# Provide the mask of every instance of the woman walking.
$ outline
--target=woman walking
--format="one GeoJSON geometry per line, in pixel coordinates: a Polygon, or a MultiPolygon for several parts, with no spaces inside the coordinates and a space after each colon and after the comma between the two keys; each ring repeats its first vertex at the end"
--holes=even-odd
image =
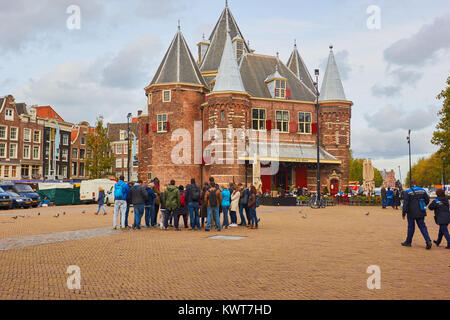
{"type": "Polygon", "coordinates": [[[435,214],[435,220],[436,224],[440,226],[439,232],[437,241],[433,241],[438,247],[441,243],[444,236],[447,241],[447,245],[446,249],[450,249],[450,236],[448,230],[448,226],[450,223],[450,219],[449,202],[447,198],[443,189],[438,189],[436,192],[437,197],[429,206],[429,210],[434,210],[435,214]]]}
{"type": "Polygon", "coordinates": [[[106,210],[104,206],[105,196],[105,192],[103,188],[101,187],[99,187],[98,190],[99,191],[98,198],[98,209],[96,213],[97,216],[102,208],[105,216],[106,214],[107,216],[106,210]]]}
{"type": "Polygon", "coordinates": [[[230,211],[231,222],[230,227],[237,227],[237,213],[239,210],[239,203],[240,195],[240,191],[234,184],[233,188],[233,192],[231,196],[231,200],[230,211]]]}

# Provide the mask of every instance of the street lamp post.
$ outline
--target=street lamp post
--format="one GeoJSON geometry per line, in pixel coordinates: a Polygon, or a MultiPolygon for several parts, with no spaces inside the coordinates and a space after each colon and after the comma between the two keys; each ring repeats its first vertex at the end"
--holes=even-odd
{"type": "Polygon", "coordinates": [[[320,167],[320,146],[319,125],[319,98],[320,94],[319,89],[319,76],[320,72],[319,69],[315,69],[315,73],[316,79],[315,83],[314,83],[316,91],[316,110],[317,122],[316,126],[317,126],[316,130],[317,136],[317,189],[316,206],[320,208],[320,201],[321,193],[320,186],[321,188],[320,167]]]}
{"type": "Polygon", "coordinates": [[[446,158],[444,155],[443,160],[443,188],[445,192],[445,187],[447,184],[445,172],[446,158]]]}
{"type": "Polygon", "coordinates": [[[132,113],[129,113],[127,116],[127,133],[128,147],[127,158],[128,156],[127,166],[127,170],[128,174],[127,178],[129,183],[131,181],[130,176],[130,118],[132,117],[132,113]]]}
{"type": "Polygon", "coordinates": [[[409,182],[411,188],[412,186],[411,182],[412,180],[412,172],[411,155],[411,130],[409,130],[407,139],[409,147],[409,182]]]}
{"type": "Polygon", "coordinates": [[[401,173],[401,168],[402,167],[398,166],[399,172],[400,182],[403,184],[401,173]]]}

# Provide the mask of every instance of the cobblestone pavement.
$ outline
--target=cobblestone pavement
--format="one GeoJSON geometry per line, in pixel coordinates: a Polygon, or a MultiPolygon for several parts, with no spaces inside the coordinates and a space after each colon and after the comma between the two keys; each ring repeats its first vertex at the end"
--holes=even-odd
{"type": "MultiPolygon", "coordinates": [[[[218,232],[161,230],[157,229],[109,233],[112,228],[111,208],[106,216],[93,216],[94,206],[67,208],[66,215],[53,219],[55,212],[61,212],[64,208],[41,208],[41,216],[14,219],[9,215],[0,215],[0,239],[20,238],[64,232],[75,231],[93,235],[100,228],[100,236],[76,240],[68,236],[62,241],[0,251],[0,299],[241,299],[450,299],[448,284],[450,273],[450,252],[441,247],[427,251],[422,236],[417,232],[411,249],[399,246],[406,236],[406,224],[397,211],[363,207],[337,207],[318,210],[303,208],[301,215],[298,208],[262,208],[258,211],[261,219],[261,229],[255,230],[239,227],[218,232]],[[81,290],[70,291],[67,287],[67,268],[72,265],[79,266],[81,271],[81,290]],[[366,285],[369,275],[366,271],[371,264],[381,267],[381,290],[368,290],[366,285]],[[242,240],[209,239],[214,235],[243,236],[242,240]],[[305,212],[308,218],[302,218],[305,212]]],[[[430,214],[426,220],[432,239],[436,238],[438,230],[430,214]]]]}

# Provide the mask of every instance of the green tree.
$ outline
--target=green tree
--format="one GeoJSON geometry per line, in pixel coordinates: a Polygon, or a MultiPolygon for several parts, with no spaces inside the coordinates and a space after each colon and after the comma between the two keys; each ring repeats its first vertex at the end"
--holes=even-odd
{"type": "Polygon", "coordinates": [[[441,158],[446,157],[446,159],[450,160],[450,77],[447,78],[447,85],[446,89],[441,92],[436,98],[443,101],[443,106],[442,110],[438,113],[440,120],[437,126],[435,131],[431,142],[436,145],[440,147],[438,152],[441,158]]]}
{"type": "Polygon", "coordinates": [[[376,168],[374,168],[374,175],[375,187],[379,188],[380,187],[382,186],[383,182],[383,178],[380,171],[376,168]]]}
{"type": "Polygon", "coordinates": [[[112,153],[111,146],[111,140],[107,136],[107,130],[103,124],[103,118],[101,117],[97,119],[96,129],[94,133],[89,133],[87,140],[87,146],[90,151],[86,164],[90,179],[97,179],[106,178],[112,174],[112,170],[115,159],[112,153]]]}
{"type": "MultiPolygon", "coordinates": [[[[361,185],[363,182],[363,167],[364,159],[361,159],[355,158],[354,159],[352,150],[350,150],[349,167],[349,180],[352,181],[358,181],[361,185]]],[[[376,187],[380,187],[383,183],[383,179],[380,172],[377,168],[374,168],[374,179],[376,187]]]]}
{"type": "MultiPolygon", "coordinates": [[[[419,186],[428,187],[435,185],[441,185],[442,181],[443,165],[442,159],[439,153],[436,153],[427,158],[421,158],[417,163],[413,165],[412,170],[412,176],[417,182],[419,186]]],[[[406,180],[406,185],[409,186],[409,171],[406,180]]],[[[446,172],[449,172],[450,166],[447,161],[446,172]]]]}

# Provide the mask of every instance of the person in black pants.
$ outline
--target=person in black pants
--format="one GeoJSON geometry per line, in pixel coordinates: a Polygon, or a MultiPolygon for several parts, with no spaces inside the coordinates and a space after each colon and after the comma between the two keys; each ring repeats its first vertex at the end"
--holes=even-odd
{"type": "Polygon", "coordinates": [[[187,219],[188,212],[188,208],[186,204],[185,197],[184,187],[183,186],[179,186],[180,195],[180,199],[181,205],[176,210],[175,208],[173,216],[175,229],[177,231],[182,231],[179,227],[179,221],[181,215],[183,218],[184,226],[186,230],[188,227],[188,217],[187,219]]]}
{"type": "Polygon", "coordinates": [[[450,223],[450,216],[449,203],[448,199],[445,195],[444,189],[438,189],[436,192],[437,197],[429,206],[429,210],[434,210],[435,214],[435,220],[436,224],[440,227],[439,231],[438,238],[434,243],[439,247],[441,243],[444,236],[447,241],[447,245],[446,249],[450,249],[450,236],[448,230],[448,226],[450,223]]]}

